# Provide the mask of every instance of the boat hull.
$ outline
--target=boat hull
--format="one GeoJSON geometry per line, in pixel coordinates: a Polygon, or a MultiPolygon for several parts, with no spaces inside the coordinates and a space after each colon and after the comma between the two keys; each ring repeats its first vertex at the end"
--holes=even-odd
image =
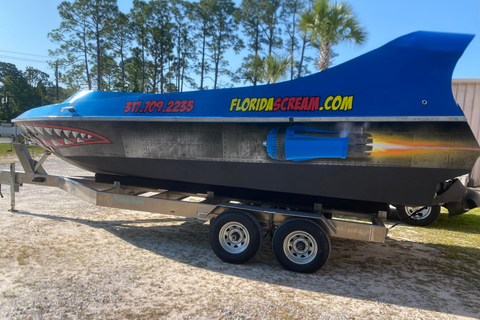
{"type": "MultiPolygon", "coordinates": [[[[91,172],[157,180],[157,188],[163,188],[174,181],[197,192],[211,191],[231,197],[251,199],[262,196],[263,200],[299,203],[302,195],[309,197],[307,201],[324,203],[328,207],[345,209],[350,208],[347,199],[385,205],[392,204],[433,205],[439,183],[469,172],[478,156],[478,146],[466,122],[445,122],[435,123],[413,122],[367,122],[303,123],[294,124],[274,123],[177,123],[136,121],[131,122],[117,121],[73,121],[52,120],[35,122],[18,122],[20,126],[41,145],[68,161],[91,172]],[[312,143],[315,148],[320,150],[319,157],[301,161],[274,158],[269,154],[267,140],[272,130],[285,131],[289,128],[297,128],[297,138],[312,143]],[[340,152],[335,156],[331,150],[327,157],[324,151],[332,141],[339,141],[339,132],[356,140],[347,145],[345,153],[340,152]],[[299,129],[310,128],[316,133],[299,133],[299,129]]],[[[284,142],[284,154],[293,153],[284,142]]],[[[282,148],[281,141],[275,141],[275,147],[282,148]]]]}

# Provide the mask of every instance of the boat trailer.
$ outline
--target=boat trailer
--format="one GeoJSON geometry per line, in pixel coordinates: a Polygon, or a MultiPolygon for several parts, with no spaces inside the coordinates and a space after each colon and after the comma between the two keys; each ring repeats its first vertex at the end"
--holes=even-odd
{"type": "Polygon", "coordinates": [[[370,214],[324,209],[321,204],[316,204],[312,207],[292,207],[287,204],[267,203],[217,196],[212,192],[201,194],[124,185],[116,181],[112,184],[96,182],[94,178],[79,178],[49,175],[42,166],[49,155],[48,151],[37,161],[32,158],[25,144],[25,138],[17,135],[12,142],[24,172],[16,171],[14,162],[10,166],[10,170],[0,171],[0,184],[11,185],[11,210],[15,212],[15,192],[19,192],[20,187],[25,184],[29,184],[59,188],[83,200],[99,206],[164,214],[206,220],[210,220],[209,238],[212,249],[219,258],[225,262],[239,264],[248,262],[258,253],[263,238],[270,233],[272,237],[272,249],[277,260],[286,270],[309,273],[319,270],[328,260],[331,248],[330,237],[384,243],[388,230],[382,221],[388,215],[384,210],[374,214],[370,214]]]}

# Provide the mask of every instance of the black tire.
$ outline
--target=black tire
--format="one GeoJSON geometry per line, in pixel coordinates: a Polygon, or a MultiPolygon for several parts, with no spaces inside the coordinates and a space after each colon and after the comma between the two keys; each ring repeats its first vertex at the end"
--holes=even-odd
{"type": "Polygon", "coordinates": [[[425,206],[425,209],[421,210],[418,215],[412,218],[409,217],[417,210],[423,207],[407,206],[401,205],[397,205],[396,208],[399,219],[410,225],[417,226],[427,226],[431,224],[437,220],[440,214],[440,206],[436,205],[432,206],[425,206]]]}
{"type": "Polygon", "coordinates": [[[209,238],[212,249],[217,256],[222,260],[228,263],[239,264],[245,263],[253,259],[260,249],[262,240],[262,230],[260,224],[256,218],[249,213],[240,211],[231,210],[223,213],[216,217],[211,223],[209,234],[209,238]]]}
{"type": "Polygon", "coordinates": [[[274,254],[279,264],[289,271],[304,273],[312,273],[317,271],[324,266],[328,259],[330,254],[331,246],[329,237],[322,227],[313,221],[302,219],[292,219],[284,222],[277,228],[273,236],[272,245],[274,254]]]}

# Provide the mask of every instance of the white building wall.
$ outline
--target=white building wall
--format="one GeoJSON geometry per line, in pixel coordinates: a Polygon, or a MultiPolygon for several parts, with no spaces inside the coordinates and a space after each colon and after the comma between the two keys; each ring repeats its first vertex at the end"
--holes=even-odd
{"type": "Polygon", "coordinates": [[[0,123],[0,136],[3,137],[11,137],[20,134],[24,133],[23,132],[22,130],[12,123],[0,123]]]}
{"type": "MultiPolygon", "coordinates": [[[[453,79],[452,84],[452,89],[455,100],[462,109],[473,132],[480,145],[480,78],[478,79],[453,79]]],[[[476,163],[471,173],[469,185],[472,186],[480,186],[480,158],[476,163]]]]}

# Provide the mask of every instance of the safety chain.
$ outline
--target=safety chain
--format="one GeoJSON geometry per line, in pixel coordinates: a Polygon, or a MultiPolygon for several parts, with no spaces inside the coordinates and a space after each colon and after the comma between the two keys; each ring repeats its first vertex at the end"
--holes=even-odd
{"type": "Polygon", "coordinates": [[[428,207],[426,206],[424,206],[414,212],[409,216],[396,223],[389,228],[389,230],[390,230],[395,227],[401,223],[402,223],[410,219],[414,220],[413,219],[417,216],[420,215],[420,212],[428,207]]]}

